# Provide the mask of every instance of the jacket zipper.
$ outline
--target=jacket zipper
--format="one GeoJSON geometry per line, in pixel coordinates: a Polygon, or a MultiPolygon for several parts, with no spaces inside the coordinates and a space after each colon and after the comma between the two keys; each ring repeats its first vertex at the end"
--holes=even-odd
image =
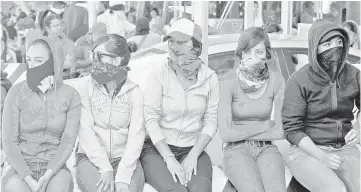
{"type": "Polygon", "coordinates": [[[331,92],[332,108],[333,112],[334,111],[336,110],[338,106],[337,101],[337,92],[336,88],[337,90],[336,83],[334,82],[329,83],[331,84],[331,89],[332,87],[331,92]]]}
{"type": "Polygon", "coordinates": [[[182,120],[180,130],[178,130],[178,133],[177,142],[179,146],[179,138],[180,134],[184,128],[183,125],[184,127],[184,120],[187,110],[187,92],[185,92],[184,95],[185,106],[182,116],[182,120]]]}
{"type": "Polygon", "coordinates": [[[112,161],[112,135],[111,122],[110,124],[111,119],[112,111],[113,98],[114,94],[111,98],[110,105],[110,112],[108,122],[108,124],[110,132],[110,161],[112,161]]]}

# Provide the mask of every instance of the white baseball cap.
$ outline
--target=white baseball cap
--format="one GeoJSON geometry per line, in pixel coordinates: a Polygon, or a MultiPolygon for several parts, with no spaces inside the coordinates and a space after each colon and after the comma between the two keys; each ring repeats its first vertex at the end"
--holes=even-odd
{"type": "Polygon", "coordinates": [[[178,39],[181,41],[186,41],[194,37],[197,41],[202,42],[202,30],[200,26],[196,24],[192,21],[188,19],[182,18],[173,23],[168,33],[163,39],[163,41],[165,41],[169,39],[170,37],[178,39]]]}
{"type": "Polygon", "coordinates": [[[109,6],[111,7],[117,5],[125,5],[126,4],[125,1],[118,1],[114,0],[116,1],[112,0],[114,1],[109,1],[109,6]]]}

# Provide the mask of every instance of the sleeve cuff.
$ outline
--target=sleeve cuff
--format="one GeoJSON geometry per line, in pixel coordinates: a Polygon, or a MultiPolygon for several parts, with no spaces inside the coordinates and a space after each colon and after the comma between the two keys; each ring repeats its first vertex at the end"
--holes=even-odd
{"type": "Polygon", "coordinates": [[[290,143],[295,145],[298,146],[300,142],[303,138],[307,136],[308,135],[301,131],[293,131],[288,133],[287,132],[286,137],[287,139],[290,143]]]}
{"type": "Polygon", "coordinates": [[[103,173],[111,171],[114,171],[113,167],[110,165],[112,164],[110,164],[108,159],[105,158],[100,160],[95,164],[100,166],[98,166],[99,170],[99,173],[103,173]]]}
{"type": "Polygon", "coordinates": [[[129,185],[130,185],[132,176],[133,174],[128,170],[118,169],[117,173],[115,177],[115,183],[125,183],[129,185]]]}
{"type": "Polygon", "coordinates": [[[203,134],[210,136],[212,138],[214,137],[217,131],[217,127],[209,126],[207,126],[203,128],[202,133],[203,134]]]}
{"type": "MultiPolygon", "coordinates": [[[[155,126],[151,126],[153,127],[149,129],[152,131],[148,131],[150,137],[153,143],[154,144],[164,139],[165,139],[165,138],[161,129],[158,125],[157,127],[155,126]]],[[[148,128],[147,130],[149,130],[148,128]]]]}

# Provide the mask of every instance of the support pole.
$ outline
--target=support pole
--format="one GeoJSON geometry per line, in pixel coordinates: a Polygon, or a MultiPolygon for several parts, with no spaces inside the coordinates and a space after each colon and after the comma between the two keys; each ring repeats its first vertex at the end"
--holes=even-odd
{"type": "Polygon", "coordinates": [[[89,31],[90,31],[93,25],[93,24],[97,22],[97,19],[96,4],[98,2],[94,1],[89,1],[87,2],[88,4],[88,15],[89,23],[88,21],[89,25],[89,31]]]}
{"type": "Polygon", "coordinates": [[[194,10],[198,10],[193,13],[194,15],[194,22],[200,26],[202,30],[202,53],[201,58],[205,65],[206,64],[208,67],[208,1],[194,1],[194,10]]]}
{"type": "Polygon", "coordinates": [[[245,7],[244,11],[245,9],[244,25],[244,30],[250,27],[254,26],[254,2],[252,1],[245,1],[245,7]]]}
{"type": "Polygon", "coordinates": [[[287,35],[285,36],[291,35],[292,21],[293,1],[282,1],[281,6],[282,13],[281,16],[281,26],[283,30],[283,35],[287,35]]]}

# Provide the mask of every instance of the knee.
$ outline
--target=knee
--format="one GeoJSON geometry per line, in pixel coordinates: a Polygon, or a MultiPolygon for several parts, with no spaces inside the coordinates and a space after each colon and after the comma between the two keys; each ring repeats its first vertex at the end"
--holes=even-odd
{"type": "Polygon", "coordinates": [[[324,192],[347,192],[347,190],[345,185],[340,179],[340,181],[327,184],[326,185],[323,191],[324,192]]]}
{"type": "Polygon", "coordinates": [[[3,188],[4,192],[30,192],[26,184],[22,181],[20,177],[16,175],[12,175],[14,176],[11,176],[5,180],[3,180],[3,188]]]}
{"type": "Polygon", "coordinates": [[[188,188],[189,192],[207,192],[212,191],[212,178],[204,177],[198,177],[198,178],[194,180],[195,181],[188,184],[188,188]]]}
{"type": "Polygon", "coordinates": [[[72,176],[70,172],[64,169],[62,169],[52,178],[48,184],[46,192],[73,192],[74,185],[72,176]]]}

